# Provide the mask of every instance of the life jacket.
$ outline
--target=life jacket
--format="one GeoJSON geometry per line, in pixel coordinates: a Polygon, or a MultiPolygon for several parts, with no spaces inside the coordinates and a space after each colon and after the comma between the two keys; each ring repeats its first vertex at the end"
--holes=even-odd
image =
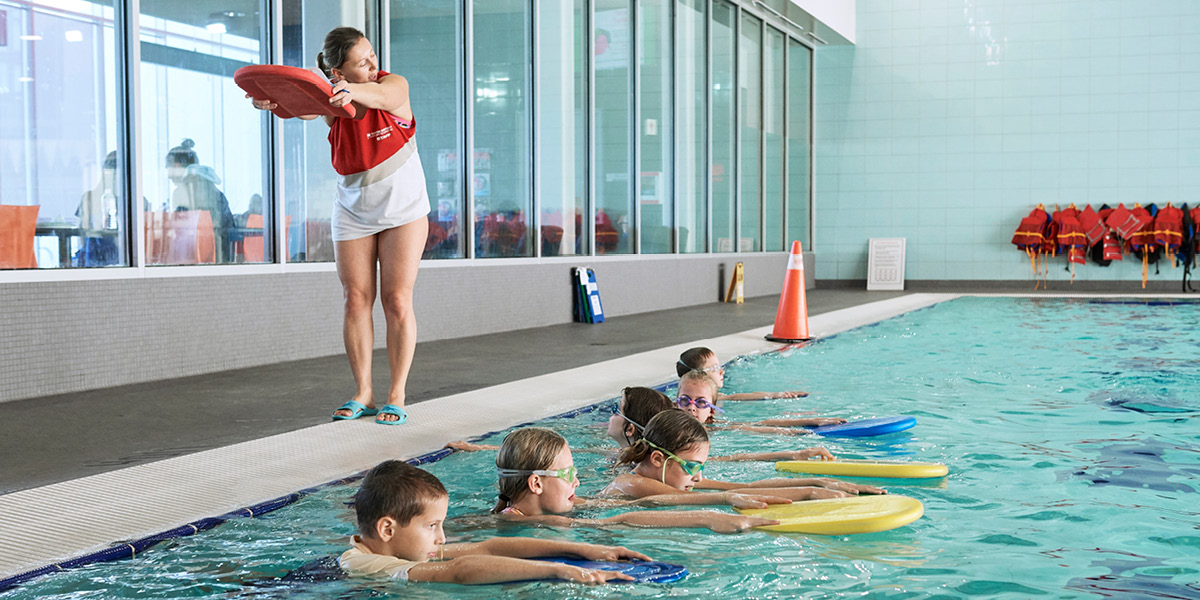
{"type": "Polygon", "coordinates": [[[1200,236],[1196,221],[1192,215],[1200,216],[1200,208],[1189,210],[1186,203],[1180,209],[1182,216],[1182,227],[1183,237],[1179,251],[1176,255],[1176,261],[1183,266],[1182,292],[1193,291],[1190,282],[1191,270],[1194,264],[1197,253],[1197,246],[1200,236]]]}
{"type": "Polygon", "coordinates": [[[1102,240],[1106,232],[1106,228],[1100,217],[1090,205],[1086,205],[1084,210],[1079,213],[1078,219],[1086,238],[1088,248],[1092,247],[1102,240]]]}
{"type": "Polygon", "coordinates": [[[1157,264],[1158,259],[1161,255],[1161,250],[1155,241],[1154,232],[1154,214],[1158,212],[1156,206],[1152,204],[1144,208],[1135,203],[1134,209],[1130,210],[1131,219],[1143,223],[1140,227],[1125,237],[1132,252],[1142,260],[1142,288],[1145,289],[1148,278],[1148,264],[1157,264]]]}
{"type": "Polygon", "coordinates": [[[1193,240],[1194,242],[1193,247],[1198,255],[1200,252],[1200,206],[1197,207],[1190,210],[1190,215],[1193,226],[1193,240]]]}
{"type": "Polygon", "coordinates": [[[1179,249],[1183,241],[1183,211],[1168,203],[1166,207],[1160,209],[1155,217],[1154,231],[1155,241],[1158,246],[1163,249],[1168,260],[1173,260],[1174,255],[1179,249]]]}
{"type": "Polygon", "coordinates": [[[1088,244],[1086,234],[1079,218],[1080,211],[1073,205],[1055,212],[1052,219],[1058,226],[1056,242],[1060,253],[1068,250],[1073,247],[1085,248],[1088,244]]]}
{"type": "Polygon", "coordinates": [[[1118,236],[1127,241],[1129,241],[1132,235],[1146,226],[1149,219],[1144,210],[1144,208],[1139,215],[1125,208],[1123,204],[1119,204],[1117,208],[1113,210],[1105,221],[1108,226],[1116,232],[1118,236]]]}
{"type": "Polygon", "coordinates": [[[1086,235],[1078,217],[1080,213],[1072,203],[1067,208],[1056,210],[1052,218],[1052,229],[1057,226],[1055,241],[1057,253],[1066,253],[1072,284],[1075,277],[1073,264],[1084,264],[1085,250],[1087,243],[1086,235]]]}
{"type": "Polygon", "coordinates": [[[1047,226],[1050,218],[1040,203],[1036,208],[1031,211],[1028,216],[1022,219],[1011,241],[1015,245],[1021,250],[1040,249],[1045,241],[1045,236],[1047,232],[1047,226]]]}
{"type": "Polygon", "coordinates": [[[1096,211],[1100,226],[1104,230],[1100,242],[1092,246],[1090,253],[1092,261],[1100,266],[1109,266],[1114,258],[1111,257],[1115,250],[1116,260],[1121,260],[1121,247],[1115,235],[1105,222],[1114,210],[1105,203],[1096,211]]]}
{"type": "Polygon", "coordinates": [[[1046,253],[1047,247],[1054,248],[1053,239],[1049,237],[1052,220],[1042,204],[1038,204],[1026,217],[1022,219],[1012,239],[1012,243],[1025,252],[1030,260],[1031,268],[1037,280],[1035,284],[1035,290],[1044,282],[1044,278],[1038,279],[1041,274],[1041,256],[1046,253]]]}

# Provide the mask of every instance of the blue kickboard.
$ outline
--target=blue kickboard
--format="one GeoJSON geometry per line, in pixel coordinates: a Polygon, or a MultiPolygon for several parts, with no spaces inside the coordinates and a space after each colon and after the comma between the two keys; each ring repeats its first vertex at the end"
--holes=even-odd
{"type": "Polygon", "coordinates": [[[680,565],[651,561],[607,562],[587,560],[567,557],[548,557],[536,559],[551,562],[555,562],[589,569],[621,572],[634,578],[637,583],[672,583],[685,578],[688,574],[687,568],[680,565]]]}
{"type": "Polygon", "coordinates": [[[914,427],[916,423],[915,417],[909,416],[895,416],[858,420],[838,425],[830,425],[813,428],[812,432],[824,436],[847,437],[859,437],[876,436],[905,430],[914,427]]]}

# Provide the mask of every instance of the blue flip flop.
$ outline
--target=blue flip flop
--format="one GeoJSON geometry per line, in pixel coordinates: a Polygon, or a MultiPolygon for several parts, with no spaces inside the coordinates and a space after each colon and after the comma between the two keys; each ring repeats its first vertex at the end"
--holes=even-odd
{"type": "Polygon", "coordinates": [[[380,410],[372,408],[368,408],[364,405],[356,401],[352,400],[347,402],[333,412],[340,410],[347,410],[351,411],[351,415],[342,415],[332,414],[333,420],[352,420],[364,416],[375,416],[380,410]]]}
{"type": "Polygon", "coordinates": [[[377,424],[388,425],[399,425],[405,423],[408,417],[407,413],[402,407],[392,404],[388,404],[378,411],[375,421],[377,424]],[[397,420],[391,421],[381,421],[378,417],[385,414],[388,414],[398,416],[397,420]]]}

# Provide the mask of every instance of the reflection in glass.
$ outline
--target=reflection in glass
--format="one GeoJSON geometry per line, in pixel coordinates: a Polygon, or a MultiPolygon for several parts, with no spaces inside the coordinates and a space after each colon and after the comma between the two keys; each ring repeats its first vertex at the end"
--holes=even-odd
{"type": "MultiPolygon", "coordinates": [[[[332,166],[331,149],[328,140],[329,129],[322,120],[285,119],[277,121],[282,129],[282,193],[279,201],[284,203],[286,242],[289,262],[332,262],[334,258],[331,223],[337,178],[332,166]]],[[[361,1],[283,0],[282,64],[316,70],[316,55],[322,51],[324,37],[334,26],[351,26],[363,31],[371,31],[361,1]]],[[[423,139],[426,130],[422,112],[418,114],[419,139],[423,139]]]]}
{"type": "Polygon", "coordinates": [[[595,194],[595,239],[596,253],[631,253],[633,249],[631,237],[633,207],[631,189],[633,99],[632,94],[632,44],[631,19],[632,7],[629,0],[594,0],[594,102],[595,194]]]}
{"type": "Polygon", "coordinates": [[[765,251],[780,251],[784,250],[784,114],[784,34],[767,26],[764,46],[763,93],[764,100],[763,129],[765,150],[764,159],[764,231],[763,242],[765,251]]]}
{"type": "Polygon", "coordinates": [[[712,55],[711,90],[712,113],[711,120],[712,252],[733,252],[735,248],[735,214],[736,180],[735,148],[737,119],[735,112],[735,27],[736,9],[731,3],[722,0],[713,3],[713,19],[711,25],[712,55]]]}
{"type": "Polygon", "coordinates": [[[0,47],[0,142],[4,160],[0,161],[0,205],[5,205],[0,223],[0,234],[16,243],[0,250],[0,269],[121,266],[130,264],[126,246],[128,201],[122,196],[124,167],[117,143],[116,67],[112,1],[80,2],[66,10],[61,2],[0,2],[0,36],[5,41],[0,47]]]}
{"type": "Polygon", "coordinates": [[[587,254],[589,250],[583,218],[586,213],[587,186],[587,62],[588,38],[585,23],[586,4],[584,0],[537,0],[539,53],[536,107],[538,126],[536,145],[538,188],[540,206],[539,225],[543,256],[587,254]]]}
{"type": "Polygon", "coordinates": [[[672,36],[671,5],[674,0],[638,0],[639,68],[640,121],[639,140],[640,149],[639,184],[641,254],[673,253],[672,229],[673,225],[672,123],[672,92],[671,51],[672,36]]]}
{"type": "Polygon", "coordinates": [[[811,74],[812,50],[797,42],[789,40],[788,47],[787,79],[788,125],[787,152],[788,202],[788,222],[787,235],[789,240],[800,240],[806,250],[812,250],[809,236],[811,207],[810,145],[811,119],[811,74]]]}
{"type": "Polygon", "coordinates": [[[739,240],[738,251],[756,251],[760,249],[761,237],[760,230],[762,181],[760,168],[761,164],[762,102],[761,81],[761,20],[745,14],[742,19],[738,55],[740,130],[739,134],[740,156],[739,240]]]}
{"type": "Polygon", "coordinates": [[[178,3],[161,0],[144,0],[140,19],[141,61],[140,70],[142,98],[162,100],[142,102],[141,138],[145,192],[151,207],[146,213],[146,263],[153,265],[176,264],[233,263],[244,259],[245,228],[239,227],[233,213],[249,216],[254,197],[262,198],[265,163],[260,111],[254,110],[233,81],[234,70],[260,61],[260,40],[257,14],[238,12],[224,21],[225,33],[207,27],[210,15],[227,11],[227,3],[211,0],[189,3],[189,11],[178,11],[178,3]]]}
{"type": "Polygon", "coordinates": [[[473,108],[473,172],[472,191],[475,209],[475,245],[477,257],[533,256],[532,238],[529,230],[532,199],[530,180],[530,116],[527,102],[529,86],[527,74],[532,63],[530,5],[522,0],[473,0],[473,108]]]}
{"type": "Polygon", "coordinates": [[[707,221],[705,189],[706,163],[706,97],[705,80],[706,58],[705,36],[706,0],[681,0],[676,13],[677,40],[676,57],[676,107],[678,118],[676,133],[677,192],[675,196],[678,207],[679,222],[678,231],[680,253],[706,252],[707,248],[707,221]]]}
{"type": "Polygon", "coordinates": [[[465,192],[464,188],[465,166],[461,160],[464,116],[461,77],[463,64],[462,3],[439,0],[392,0],[390,29],[391,51],[389,70],[407,78],[412,96],[411,102],[417,121],[417,140],[422,153],[432,207],[424,258],[457,258],[465,256],[465,192]]]}

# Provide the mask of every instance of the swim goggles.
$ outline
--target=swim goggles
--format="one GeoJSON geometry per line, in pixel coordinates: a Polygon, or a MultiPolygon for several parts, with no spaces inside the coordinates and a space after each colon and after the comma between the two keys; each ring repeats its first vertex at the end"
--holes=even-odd
{"type": "Polygon", "coordinates": [[[684,395],[677,397],[675,404],[681,408],[686,408],[689,406],[694,405],[699,409],[710,408],[716,412],[722,413],[726,412],[722,408],[704,398],[693,399],[684,395]]]}
{"type": "Polygon", "coordinates": [[[681,360],[678,360],[677,363],[690,370],[695,370],[707,373],[720,372],[725,372],[723,366],[719,365],[707,368],[702,368],[694,367],[685,363],[681,360]]]}
{"type": "Polygon", "coordinates": [[[619,402],[612,407],[612,414],[619,416],[639,430],[645,430],[644,426],[634,421],[627,416],[621,411],[619,402]]]}
{"type": "Polygon", "coordinates": [[[564,480],[569,483],[577,480],[577,470],[575,466],[571,466],[566,468],[554,470],[536,470],[514,469],[497,469],[498,476],[518,476],[531,474],[548,477],[556,477],[564,480]]]}
{"type": "MultiPolygon", "coordinates": [[[[691,476],[694,476],[701,473],[705,465],[705,462],[686,460],[680,458],[664,448],[661,447],[648,440],[644,440],[651,447],[661,451],[669,458],[679,463],[684,472],[691,476]]],[[[665,484],[665,473],[666,463],[664,462],[662,478],[665,484]]]]}

